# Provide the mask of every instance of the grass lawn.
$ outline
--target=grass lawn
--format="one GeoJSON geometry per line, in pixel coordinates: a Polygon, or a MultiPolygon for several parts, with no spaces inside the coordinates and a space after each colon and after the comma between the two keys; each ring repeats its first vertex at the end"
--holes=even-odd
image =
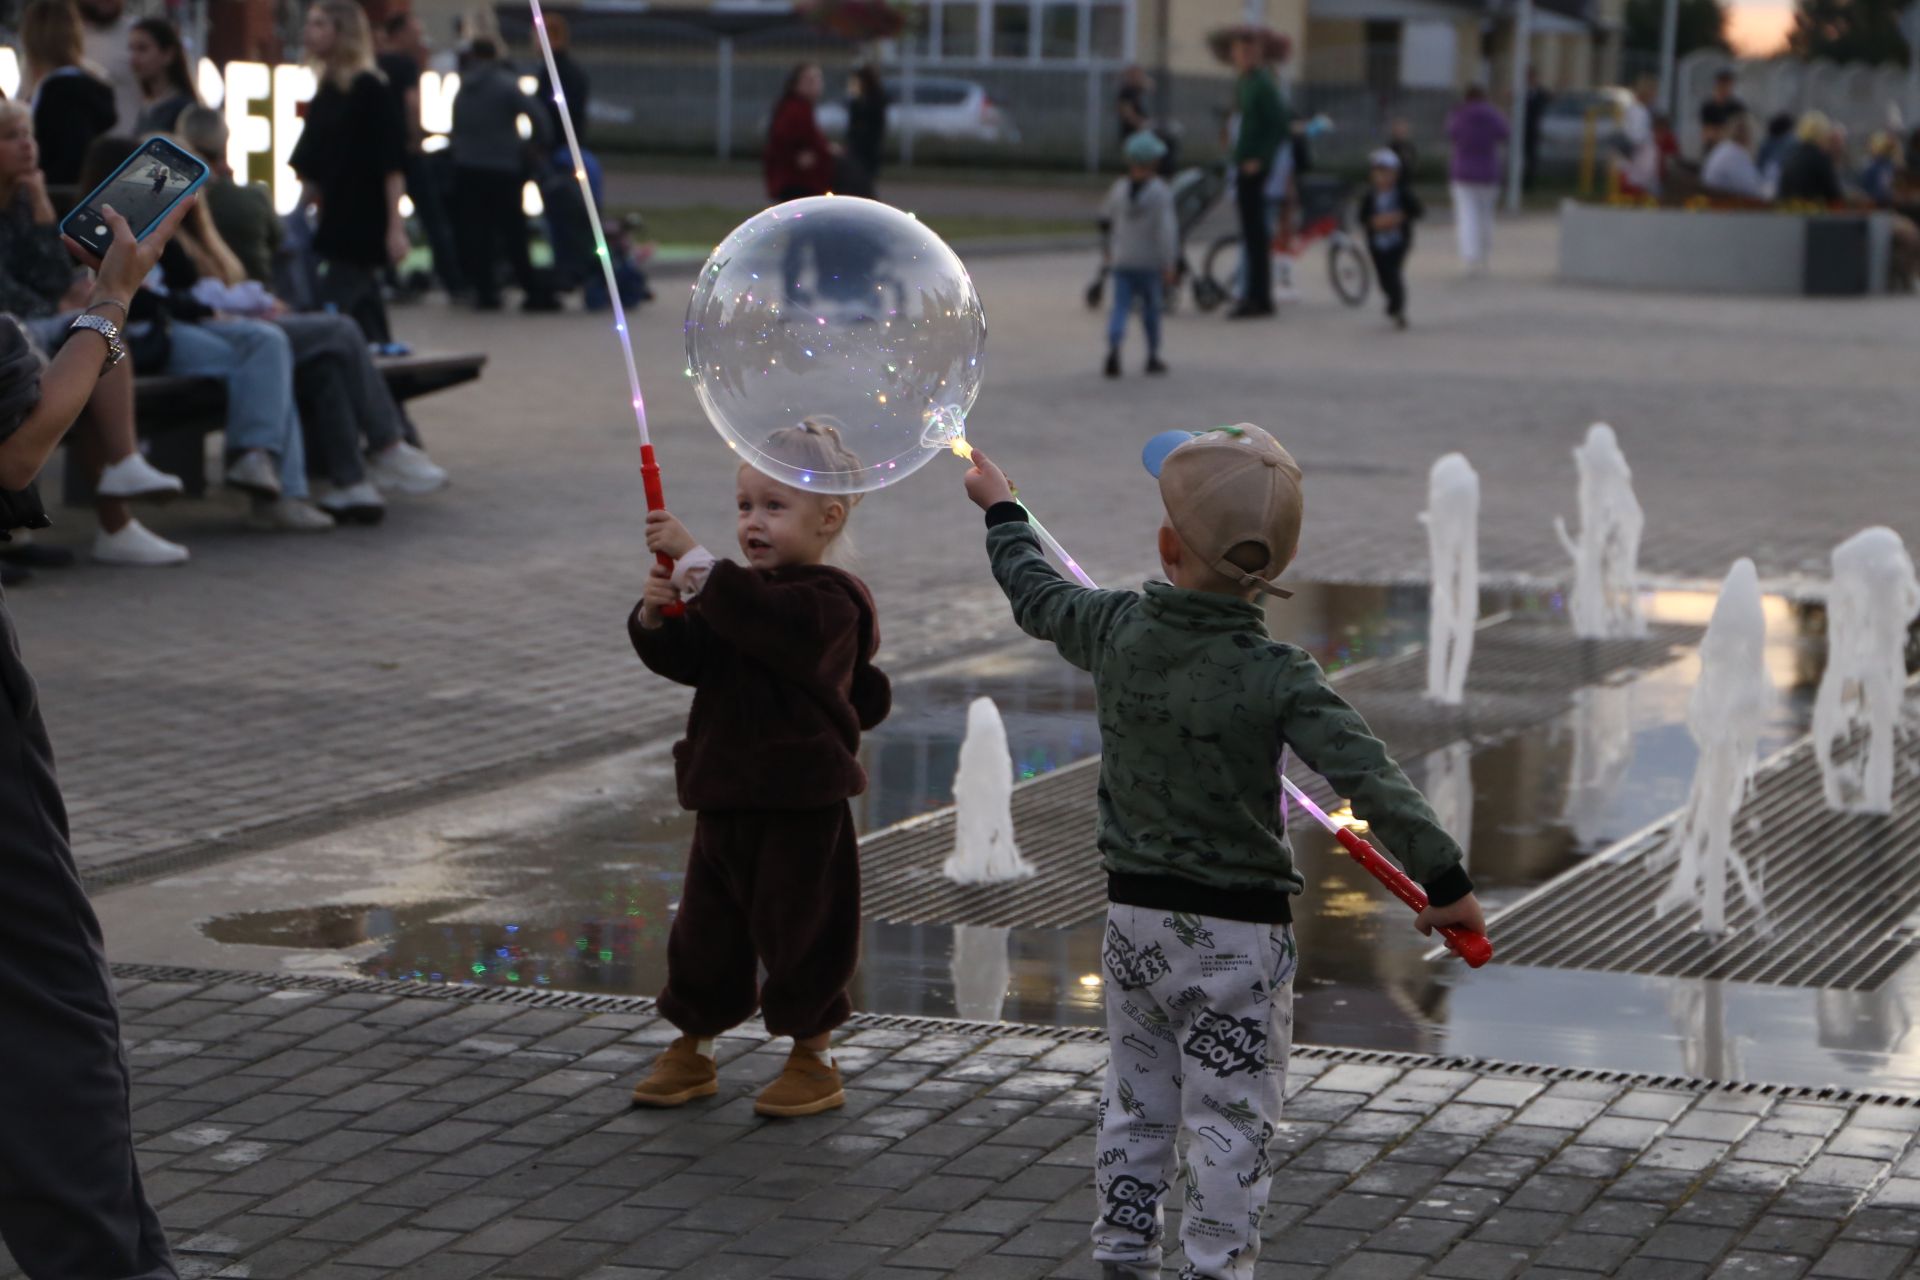
{"type": "MultiPolygon", "coordinates": [[[[641,211],[647,223],[647,236],[658,243],[662,257],[704,257],[722,238],[759,209],[698,205],[641,211]]],[[[952,215],[927,219],[929,225],[944,238],[955,243],[984,239],[1046,235],[1090,235],[1096,230],[1092,218],[1069,220],[1012,216],[952,215]]],[[[633,210],[624,208],[616,210],[619,215],[633,210]]]]}

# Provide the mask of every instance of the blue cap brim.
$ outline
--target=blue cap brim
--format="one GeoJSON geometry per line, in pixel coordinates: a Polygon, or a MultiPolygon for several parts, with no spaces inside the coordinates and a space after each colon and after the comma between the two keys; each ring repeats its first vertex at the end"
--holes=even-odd
{"type": "Polygon", "coordinates": [[[1177,448],[1195,438],[1197,433],[1176,429],[1159,433],[1147,441],[1142,451],[1142,462],[1148,473],[1157,479],[1167,456],[1177,448]]]}

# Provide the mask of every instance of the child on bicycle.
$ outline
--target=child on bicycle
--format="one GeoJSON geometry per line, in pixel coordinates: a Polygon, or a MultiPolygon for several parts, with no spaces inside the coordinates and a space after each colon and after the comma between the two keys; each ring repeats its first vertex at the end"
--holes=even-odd
{"type": "Polygon", "coordinates": [[[1156,134],[1143,130],[1130,135],[1123,148],[1129,173],[1115,182],[1103,205],[1102,218],[1107,228],[1106,256],[1111,269],[1113,294],[1108,326],[1109,349],[1104,368],[1105,376],[1116,379],[1121,374],[1120,351],[1133,301],[1139,299],[1148,351],[1145,373],[1156,375],[1168,372],[1160,358],[1162,289],[1176,284],[1180,242],[1172,192],[1157,170],[1168,148],[1156,134]]]}
{"type": "Polygon", "coordinates": [[[1404,266],[1413,242],[1413,223],[1424,215],[1424,206],[1414,192],[1397,150],[1383,146],[1370,156],[1370,185],[1360,201],[1359,217],[1374,267],[1386,300],[1386,314],[1398,329],[1407,329],[1404,266]]]}

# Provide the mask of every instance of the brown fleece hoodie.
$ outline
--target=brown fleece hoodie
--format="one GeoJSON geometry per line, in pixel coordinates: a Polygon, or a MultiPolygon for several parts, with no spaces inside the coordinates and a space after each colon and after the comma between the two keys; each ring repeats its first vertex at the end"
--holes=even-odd
{"type": "Polygon", "coordinates": [[[890,682],[871,662],[880,640],[871,596],[859,578],[828,566],[791,566],[762,572],[720,559],[682,617],[666,619],[659,629],[643,629],[638,605],[628,619],[632,644],[649,670],[696,689],[685,738],[673,747],[680,803],[693,811],[815,809],[862,794],[868,781],[857,757],[860,731],[878,726],[891,708],[890,682]]]}

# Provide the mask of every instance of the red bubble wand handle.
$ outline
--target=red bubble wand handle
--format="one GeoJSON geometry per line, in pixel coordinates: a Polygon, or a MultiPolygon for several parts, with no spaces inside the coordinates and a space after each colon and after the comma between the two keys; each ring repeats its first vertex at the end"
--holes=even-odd
{"type": "MultiPolygon", "coordinates": [[[[665,509],[661,475],[651,442],[645,407],[625,313],[608,246],[583,155],[566,100],[540,0],[529,0],[534,31],[547,69],[559,120],[594,241],[596,253],[608,292],[619,344],[623,355],[639,442],[642,478],[647,508],[650,512],[665,509]]],[[[676,602],[661,609],[665,616],[680,616],[685,606],[676,602]]],[[[675,561],[664,553],[656,553],[657,562],[670,571],[675,561]]]]}
{"type": "MultiPolygon", "coordinates": [[[[1336,822],[1301,790],[1293,781],[1282,774],[1280,779],[1287,793],[1339,841],[1352,858],[1384,885],[1388,890],[1416,912],[1425,910],[1429,904],[1426,892],[1370,843],[1350,828],[1336,822]]],[[[1490,940],[1483,934],[1460,926],[1442,925],[1436,928],[1448,946],[1472,968],[1479,968],[1490,960],[1493,954],[1490,940]]]]}

